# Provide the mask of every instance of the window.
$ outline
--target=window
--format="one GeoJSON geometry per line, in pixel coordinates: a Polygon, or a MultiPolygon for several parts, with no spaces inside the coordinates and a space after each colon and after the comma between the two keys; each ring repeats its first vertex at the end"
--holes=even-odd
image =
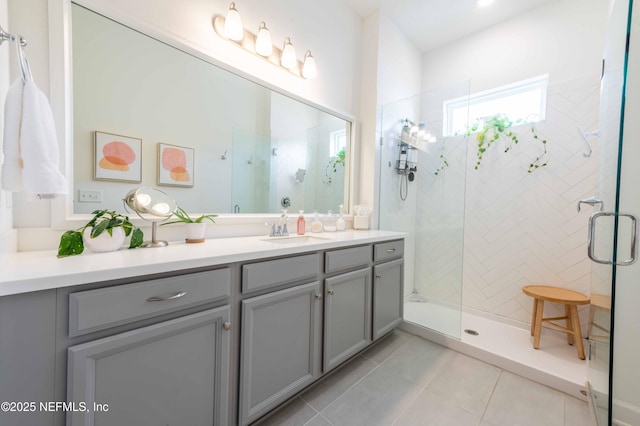
{"type": "Polygon", "coordinates": [[[480,121],[484,118],[493,116],[497,114],[505,115],[514,123],[529,123],[545,120],[548,74],[504,86],[481,92],[465,97],[444,101],[444,136],[452,136],[458,134],[464,134],[472,124],[480,121]]]}
{"type": "Polygon", "coordinates": [[[329,156],[330,158],[339,156],[340,151],[346,150],[346,141],[347,143],[346,129],[340,129],[342,130],[335,131],[330,133],[329,156]]]}

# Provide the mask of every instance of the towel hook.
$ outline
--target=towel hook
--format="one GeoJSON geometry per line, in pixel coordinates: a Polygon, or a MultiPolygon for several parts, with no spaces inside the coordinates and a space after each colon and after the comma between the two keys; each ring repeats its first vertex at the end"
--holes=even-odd
{"type": "MultiPolygon", "coordinates": [[[[26,80],[32,81],[33,79],[30,67],[23,49],[23,37],[19,35],[14,36],[13,40],[16,46],[18,56],[22,74],[23,81],[28,81],[26,80]]],[[[24,45],[26,47],[26,42],[25,40],[24,45]]]]}
{"type": "MultiPolygon", "coordinates": [[[[7,32],[0,26],[0,44],[1,46],[4,41],[15,41],[17,37],[7,32]]],[[[27,41],[23,38],[19,36],[18,35],[20,43],[23,47],[27,45],[27,41]]]]}

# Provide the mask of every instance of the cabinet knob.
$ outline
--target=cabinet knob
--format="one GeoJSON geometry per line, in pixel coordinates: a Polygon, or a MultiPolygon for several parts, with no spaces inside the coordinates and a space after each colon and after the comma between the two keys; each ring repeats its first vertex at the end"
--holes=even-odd
{"type": "Polygon", "coordinates": [[[380,279],[382,278],[382,275],[380,274],[376,274],[375,278],[380,279]]]}
{"type": "Polygon", "coordinates": [[[327,291],[328,294],[330,295],[334,295],[334,289],[330,288],[327,291]]]}
{"type": "Polygon", "coordinates": [[[231,329],[232,325],[230,322],[224,322],[223,325],[224,330],[229,331],[231,329]]]}
{"type": "Polygon", "coordinates": [[[322,298],[322,294],[318,293],[316,293],[315,296],[317,300],[321,300],[322,298]]]}

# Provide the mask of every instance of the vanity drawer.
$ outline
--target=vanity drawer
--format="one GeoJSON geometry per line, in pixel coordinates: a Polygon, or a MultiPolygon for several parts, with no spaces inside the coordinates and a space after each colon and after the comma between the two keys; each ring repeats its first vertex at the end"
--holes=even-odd
{"type": "Polygon", "coordinates": [[[229,267],[217,270],[193,273],[92,290],[70,293],[69,298],[69,336],[76,336],[154,316],[201,304],[224,300],[231,295],[231,273],[229,267]]]}
{"type": "Polygon", "coordinates": [[[317,253],[312,254],[278,259],[243,265],[242,270],[242,293],[248,293],[259,290],[280,285],[308,279],[314,279],[320,274],[320,255],[317,253]]]}
{"type": "Polygon", "coordinates": [[[325,253],[325,273],[332,273],[364,266],[368,266],[372,256],[372,250],[371,246],[361,246],[351,248],[329,251],[325,253]]]}
{"type": "Polygon", "coordinates": [[[402,257],[404,254],[404,240],[389,241],[391,242],[379,243],[374,245],[374,261],[376,262],[398,258],[402,257]]]}

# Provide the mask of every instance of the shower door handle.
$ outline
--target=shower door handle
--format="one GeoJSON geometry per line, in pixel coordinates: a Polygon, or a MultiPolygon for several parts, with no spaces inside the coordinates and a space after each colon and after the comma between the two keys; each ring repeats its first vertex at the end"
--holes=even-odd
{"type": "Polygon", "coordinates": [[[636,262],[637,258],[638,244],[638,226],[637,228],[638,217],[633,214],[627,213],[619,213],[617,217],[627,217],[631,219],[631,238],[630,242],[631,246],[630,251],[630,258],[623,261],[616,261],[598,258],[595,254],[595,225],[598,218],[602,216],[617,216],[612,212],[599,212],[592,214],[589,220],[588,239],[588,256],[593,261],[600,264],[615,264],[619,266],[628,266],[636,262]]]}

